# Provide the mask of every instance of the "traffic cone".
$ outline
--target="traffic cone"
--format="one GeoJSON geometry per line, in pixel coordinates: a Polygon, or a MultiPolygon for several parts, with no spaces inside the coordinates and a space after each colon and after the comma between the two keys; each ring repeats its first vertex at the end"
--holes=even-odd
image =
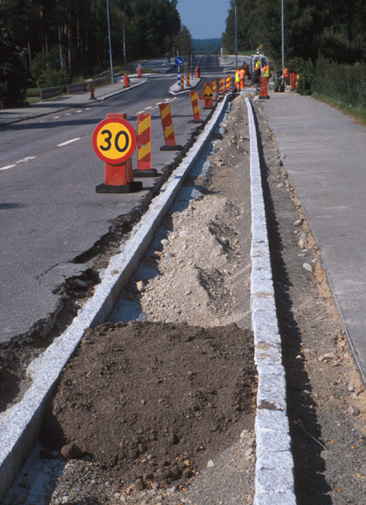
{"type": "Polygon", "coordinates": [[[142,76],[142,68],[140,65],[138,68],[138,77],[141,78],[142,76]]]}
{"type": "Polygon", "coordinates": [[[124,74],[124,87],[129,87],[130,84],[129,79],[127,74],[124,74]]]}
{"type": "Polygon", "coordinates": [[[200,68],[197,66],[195,70],[195,77],[199,78],[200,76],[200,68]]]}
{"type": "MultiPolygon", "coordinates": [[[[104,184],[101,184],[96,187],[96,193],[130,193],[138,191],[142,189],[142,182],[134,181],[133,172],[132,159],[130,158],[124,162],[119,164],[115,164],[105,163],[105,179],[104,184]]],[[[107,118],[121,118],[127,120],[127,114],[122,114],[113,113],[107,114],[107,118]]]]}
{"type": "Polygon", "coordinates": [[[95,97],[95,89],[96,88],[92,87],[90,89],[90,97],[91,101],[93,99],[94,101],[95,97]]]}
{"type": "Polygon", "coordinates": [[[261,89],[259,97],[259,99],[269,99],[270,97],[268,96],[266,83],[266,79],[267,78],[263,77],[261,79],[261,89]]]}

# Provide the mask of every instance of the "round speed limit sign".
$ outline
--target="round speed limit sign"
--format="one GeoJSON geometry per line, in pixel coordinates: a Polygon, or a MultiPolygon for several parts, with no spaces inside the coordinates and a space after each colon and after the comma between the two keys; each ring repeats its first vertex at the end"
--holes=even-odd
{"type": "Polygon", "coordinates": [[[135,150],[137,141],[135,132],[132,126],[125,120],[121,118],[107,118],[99,123],[95,129],[93,134],[92,141],[93,147],[98,157],[107,163],[114,165],[120,164],[130,158],[135,150]]]}

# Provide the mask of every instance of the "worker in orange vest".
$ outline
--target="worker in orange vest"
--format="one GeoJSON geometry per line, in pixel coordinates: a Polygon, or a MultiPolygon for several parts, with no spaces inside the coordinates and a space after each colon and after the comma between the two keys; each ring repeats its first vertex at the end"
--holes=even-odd
{"type": "Polygon", "coordinates": [[[235,85],[237,89],[237,91],[240,91],[240,69],[238,66],[235,73],[235,85]]]}
{"type": "Polygon", "coordinates": [[[284,79],[286,84],[289,84],[289,73],[288,68],[285,68],[284,71],[284,79]]]}
{"type": "Polygon", "coordinates": [[[240,83],[240,88],[241,90],[244,89],[245,85],[245,71],[243,67],[241,67],[239,71],[240,83]]]}
{"type": "Polygon", "coordinates": [[[268,85],[270,76],[270,68],[267,63],[266,65],[262,67],[262,77],[264,77],[266,81],[266,85],[268,85]]]}

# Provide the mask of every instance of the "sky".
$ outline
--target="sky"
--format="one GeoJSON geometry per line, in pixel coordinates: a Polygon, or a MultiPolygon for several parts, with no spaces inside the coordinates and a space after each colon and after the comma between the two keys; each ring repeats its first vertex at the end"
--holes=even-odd
{"type": "Polygon", "coordinates": [[[189,30],[193,39],[220,38],[225,30],[225,24],[230,4],[230,0],[178,0],[177,8],[180,14],[182,24],[184,24],[189,30]]]}

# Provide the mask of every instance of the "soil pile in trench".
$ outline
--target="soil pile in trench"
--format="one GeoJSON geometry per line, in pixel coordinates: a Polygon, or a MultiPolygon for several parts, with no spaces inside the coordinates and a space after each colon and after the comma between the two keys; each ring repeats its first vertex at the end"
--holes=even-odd
{"type": "Polygon", "coordinates": [[[250,331],[240,329],[234,324],[222,327],[205,328],[176,323],[133,322],[129,324],[120,323],[116,325],[107,323],[94,330],[88,330],[76,354],[63,373],[53,404],[42,431],[44,440],[55,448],[63,446],[62,453],[68,457],[89,455],[109,473],[111,479],[127,486],[132,484],[139,489],[157,483],[163,485],[183,483],[207,466],[207,462],[240,436],[241,431],[252,423],[249,415],[252,411],[255,382],[252,335],[250,331]]]}

